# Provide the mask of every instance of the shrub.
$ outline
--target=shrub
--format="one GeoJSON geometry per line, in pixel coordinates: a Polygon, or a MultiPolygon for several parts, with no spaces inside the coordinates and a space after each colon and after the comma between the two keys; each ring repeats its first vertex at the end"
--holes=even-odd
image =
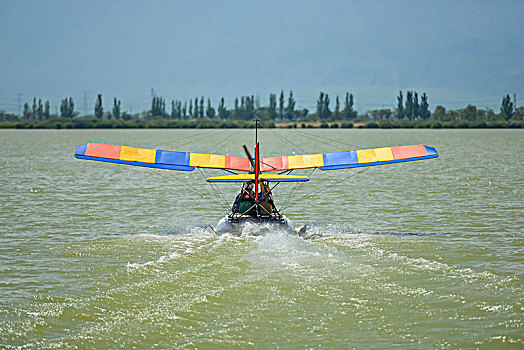
{"type": "Polygon", "coordinates": [[[390,129],[392,128],[392,124],[391,122],[386,120],[387,121],[383,121],[379,124],[380,128],[385,129],[390,129]]]}
{"type": "Polygon", "coordinates": [[[455,123],[455,128],[469,128],[469,123],[466,121],[459,121],[455,123]]]}

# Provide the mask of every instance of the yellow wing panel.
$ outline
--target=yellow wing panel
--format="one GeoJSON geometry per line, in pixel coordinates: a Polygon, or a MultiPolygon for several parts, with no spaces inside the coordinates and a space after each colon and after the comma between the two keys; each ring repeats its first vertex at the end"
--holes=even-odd
{"type": "Polygon", "coordinates": [[[358,161],[358,163],[367,163],[378,162],[377,157],[374,149],[366,149],[362,150],[356,150],[358,161]]]}
{"type": "Polygon", "coordinates": [[[392,152],[391,147],[385,147],[383,148],[379,148],[375,149],[375,153],[377,160],[377,161],[381,162],[382,161],[390,161],[394,160],[394,158],[392,152]]]}
{"type": "Polygon", "coordinates": [[[323,154],[313,154],[311,155],[304,155],[303,158],[304,164],[308,166],[309,167],[320,167],[324,166],[323,154]]]}
{"type": "Polygon", "coordinates": [[[324,166],[323,155],[321,154],[312,154],[308,155],[302,155],[288,156],[288,169],[304,169],[311,168],[320,167],[324,166]]]}
{"type": "Polygon", "coordinates": [[[225,156],[223,155],[208,154],[190,153],[190,166],[200,167],[207,168],[214,168],[221,169],[225,168],[225,156]]]}
{"type": "Polygon", "coordinates": [[[120,160],[139,162],[150,163],[155,163],[156,149],[145,149],[126,146],[121,146],[120,160]]]}

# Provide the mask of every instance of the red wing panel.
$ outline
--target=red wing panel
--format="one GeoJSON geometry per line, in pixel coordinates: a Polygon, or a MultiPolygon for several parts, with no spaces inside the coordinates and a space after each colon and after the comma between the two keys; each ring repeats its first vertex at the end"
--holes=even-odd
{"type": "Polygon", "coordinates": [[[251,171],[251,167],[250,163],[248,159],[244,157],[230,156],[226,156],[225,159],[225,168],[228,169],[233,170],[244,171],[248,172],[251,171]]]}
{"type": "Polygon", "coordinates": [[[393,156],[394,160],[401,159],[414,158],[419,157],[428,156],[428,153],[424,145],[409,145],[407,146],[392,146],[391,149],[393,156]]]}
{"type": "Polygon", "coordinates": [[[85,156],[114,159],[120,159],[121,146],[117,145],[103,144],[95,143],[89,143],[86,149],[85,156]]]}
{"type": "Polygon", "coordinates": [[[282,156],[278,157],[271,157],[261,158],[261,172],[289,170],[288,169],[288,157],[286,156],[282,156]]]}

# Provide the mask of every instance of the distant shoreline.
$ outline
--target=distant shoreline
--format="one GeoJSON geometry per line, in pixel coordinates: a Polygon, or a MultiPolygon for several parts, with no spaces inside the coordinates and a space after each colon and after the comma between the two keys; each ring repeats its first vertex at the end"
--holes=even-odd
{"type": "MultiPolygon", "coordinates": [[[[158,119],[160,120],[111,120],[82,117],[83,118],[58,118],[42,121],[8,121],[0,122],[0,129],[214,129],[237,128],[254,128],[254,123],[250,121],[199,120],[185,121],[158,119]]],[[[384,120],[379,122],[353,123],[346,121],[314,122],[282,122],[264,121],[259,123],[259,127],[264,128],[320,128],[325,129],[330,128],[334,129],[341,128],[348,129],[355,128],[378,129],[464,129],[472,128],[476,129],[489,128],[519,129],[524,128],[524,121],[489,121],[485,122],[457,121],[442,122],[438,121],[394,121],[384,120]]]]}

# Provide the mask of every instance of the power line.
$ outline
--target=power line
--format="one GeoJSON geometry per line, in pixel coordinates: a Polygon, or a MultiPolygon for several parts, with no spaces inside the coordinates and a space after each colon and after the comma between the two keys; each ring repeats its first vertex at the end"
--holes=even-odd
{"type": "Polygon", "coordinates": [[[14,95],[17,95],[18,99],[18,115],[21,116],[22,114],[22,103],[21,105],[23,93],[17,93],[14,95]]]}
{"type": "Polygon", "coordinates": [[[88,106],[87,97],[88,91],[82,91],[83,95],[83,109],[84,115],[87,115],[88,113],[88,106]]]}

